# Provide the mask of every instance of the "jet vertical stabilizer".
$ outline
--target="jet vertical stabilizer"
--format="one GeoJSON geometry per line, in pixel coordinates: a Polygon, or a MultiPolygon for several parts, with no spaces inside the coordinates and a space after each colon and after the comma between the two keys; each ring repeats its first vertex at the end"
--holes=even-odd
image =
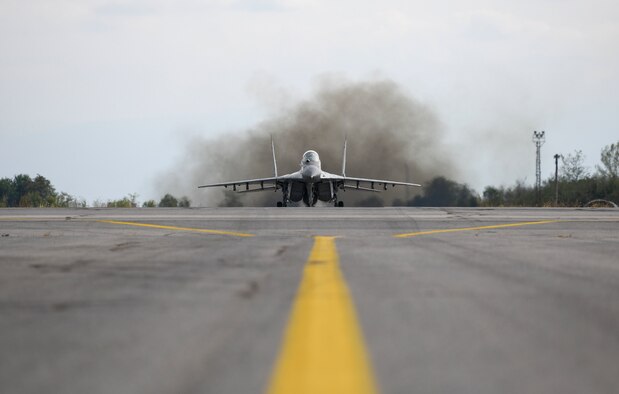
{"type": "Polygon", "coordinates": [[[273,138],[271,135],[272,154],[273,158],[274,172],[274,176],[277,180],[278,176],[277,166],[275,153],[274,142],[273,138]]]}
{"type": "Polygon", "coordinates": [[[345,136],[345,138],[343,150],[342,172],[341,176],[346,177],[346,163],[347,145],[347,136],[345,136]]]}

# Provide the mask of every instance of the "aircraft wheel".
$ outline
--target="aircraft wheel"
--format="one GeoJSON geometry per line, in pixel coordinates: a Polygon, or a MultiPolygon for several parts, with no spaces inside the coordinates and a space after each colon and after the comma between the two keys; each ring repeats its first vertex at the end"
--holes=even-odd
{"type": "Polygon", "coordinates": [[[337,204],[338,207],[344,207],[344,203],[343,201],[339,201],[337,204]]]}
{"type": "Polygon", "coordinates": [[[282,207],[283,205],[284,204],[280,201],[277,202],[277,207],[282,207]]]}

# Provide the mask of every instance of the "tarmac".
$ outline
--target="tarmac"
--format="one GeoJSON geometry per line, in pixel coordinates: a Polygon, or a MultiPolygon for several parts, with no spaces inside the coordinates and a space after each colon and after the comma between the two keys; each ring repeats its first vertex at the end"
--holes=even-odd
{"type": "Polygon", "coordinates": [[[619,383],[619,209],[353,208],[146,208],[138,209],[0,209],[0,393],[206,393],[305,392],[317,381],[342,394],[347,386],[349,392],[418,393],[618,393],[619,383]]]}

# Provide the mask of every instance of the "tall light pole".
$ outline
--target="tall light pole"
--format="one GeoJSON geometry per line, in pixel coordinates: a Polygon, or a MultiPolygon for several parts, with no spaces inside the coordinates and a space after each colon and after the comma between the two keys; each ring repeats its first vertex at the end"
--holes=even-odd
{"type": "Polygon", "coordinates": [[[537,132],[539,131],[534,131],[533,136],[533,141],[536,146],[536,188],[537,204],[541,206],[541,167],[540,150],[545,141],[545,131],[537,132]]]}

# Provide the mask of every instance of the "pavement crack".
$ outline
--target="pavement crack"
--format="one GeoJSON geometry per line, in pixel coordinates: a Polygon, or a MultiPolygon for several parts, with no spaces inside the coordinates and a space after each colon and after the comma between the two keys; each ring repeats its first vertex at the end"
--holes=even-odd
{"type": "Polygon", "coordinates": [[[70,272],[76,269],[82,268],[91,264],[95,261],[92,260],[84,259],[79,259],[67,264],[58,265],[48,264],[31,264],[30,267],[42,272],[46,273],[53,272],[70,272]]]}
{"type": "Polygon", "coordinates": [[[246,299],[250,299],[258,292],[259,288],[258,282],[254,280],[252,280],[248,282],[247,286],[238,293],[241,298],[246,299]]]}
{"type": "Polygon", "coordinates": [[[275,256],[278,257],[282,255],[288,248],[288,246],[284,245],[277,249],[275,256]]]}
{"type": "Polygon", "coordinates": [[[128,249],[136,246],[139,245],[139,242],[133,242],[132,241],[128,242],[120,243],[113,247],[108,250],[115,252],[116,251],[120,251],[128,249]]]}

